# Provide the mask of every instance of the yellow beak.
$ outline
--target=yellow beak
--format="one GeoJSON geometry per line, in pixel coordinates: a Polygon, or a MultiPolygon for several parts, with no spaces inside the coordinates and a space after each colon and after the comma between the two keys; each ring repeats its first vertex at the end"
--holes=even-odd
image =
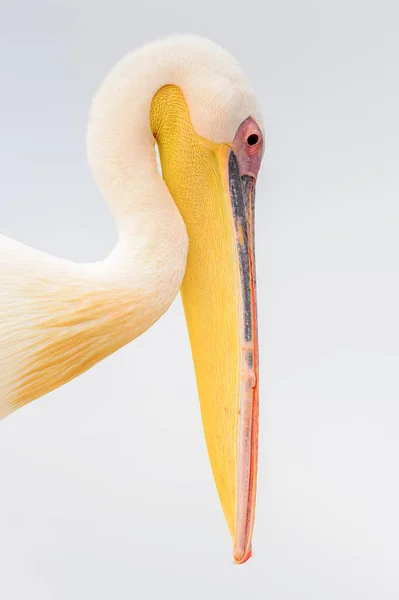
{"type": "Polygon", "coordinates": [[[151,125],[159,147],[163,176],[186,224],[189,240],[189,249],[186,272],[181,290],[196,374],[204,430],[210,460],[220,500],[233,540],[233,556],[236,563],[244,563],[251,555],[251,542],[255,508],[258,428],[258,364],[254,246],[254,197],[255,179],[249,176],[241,177],[234,149],[228,144],[216,144],[197,135],[192,126],[184,98],[180,90],[174,86],[164,86],[154,98],[151,110],[151,125]]]}

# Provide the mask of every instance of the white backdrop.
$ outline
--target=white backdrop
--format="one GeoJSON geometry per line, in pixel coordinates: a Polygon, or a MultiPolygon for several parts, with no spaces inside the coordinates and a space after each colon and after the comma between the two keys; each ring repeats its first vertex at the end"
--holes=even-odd
{"type": "Polygon", "coordinates": [[[117,239],[114,226],[86,165],[85,130],[90,100],[103,76],[126,51],[168,32],[193,32],[207,35],[232,52],[241,61],[265,109],[267,151],[257,191],[257,250],[261,368],[261,403],[259,492],[253,559],[240,568],[231,564],[231,544],[214,488],[203,439],[193,371],[180,299],[148,333],[66,386],[0,422],[0,596],[6,600],[125,600],[136,598],[294,600],[391,600],[399,598],[399,390],[398,375],[399,139],[398,10],[394,1],[312,0],[199,1],[70,0],[2,1],[0,24],[0,198],[0,231],[50,253],[80,261],[101,260],[117,239]]]}

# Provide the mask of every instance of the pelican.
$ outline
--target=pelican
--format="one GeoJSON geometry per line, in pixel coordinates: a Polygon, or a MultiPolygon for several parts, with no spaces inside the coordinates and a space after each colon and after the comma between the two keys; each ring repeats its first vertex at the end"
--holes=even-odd
{"type": "Polygon", "coordinates": [[[176,35],[150,43],[124,57],[108,74],[95,96],[91,108],[87,132],[88,162],[118,228],[118,241],[106,260],[84,265],[54,257],[1,235],[0,240],[0,419],[71,380],[134,339],[159,320],[181,290],[193,359],[207,449],[221,505],[232,538],[234,562],[241,564],[251,556],[256,490],[258,431],[258,360],[254,242],[254,209],[255,185],[263,153],[264,135],[260,106],[236,59],[211,41],[197,36],[176,35]],[[162,176],[157,165],[155,145],[159,153],[162,176]]]}

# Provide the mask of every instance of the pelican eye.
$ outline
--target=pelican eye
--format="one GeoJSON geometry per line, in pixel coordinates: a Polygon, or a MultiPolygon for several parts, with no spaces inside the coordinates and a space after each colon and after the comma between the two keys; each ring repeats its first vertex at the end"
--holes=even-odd
{"type": "Polygon", "coordinates": [[[259,136],[256,134],[252,134],[248,136],[247,141],[247,142],[249,146],[253,146],[257,144],[259,140],[259,136]]]}

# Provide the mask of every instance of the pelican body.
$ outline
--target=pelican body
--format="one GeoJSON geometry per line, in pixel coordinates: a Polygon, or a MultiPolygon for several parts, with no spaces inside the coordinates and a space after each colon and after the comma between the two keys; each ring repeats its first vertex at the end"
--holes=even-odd
{"type": "Polygon", "coordinates": [[[165,312],[181,289],[193,358],[207,448],[221,504],[233,541],[234,562],[243,563],[250,557],[255,508],[258,431],[258,360],[254,242],[254,208],[255,184],[262,157],[264,136],[261,113],[256,98],[237,62],[228,53],[210,41],[196,36],[174,36],[149,44],[123,58],[107,76],[92,102],[87,135],[89,165],[118,227],[118,242],[105,261],[80,265],[44,253],[0,236],[0,419],[33,400],[68,382],[148,329],[165,312]],[[157,143],[162,169],[162,177],[157,168],[155,147],[157,143]]]}

